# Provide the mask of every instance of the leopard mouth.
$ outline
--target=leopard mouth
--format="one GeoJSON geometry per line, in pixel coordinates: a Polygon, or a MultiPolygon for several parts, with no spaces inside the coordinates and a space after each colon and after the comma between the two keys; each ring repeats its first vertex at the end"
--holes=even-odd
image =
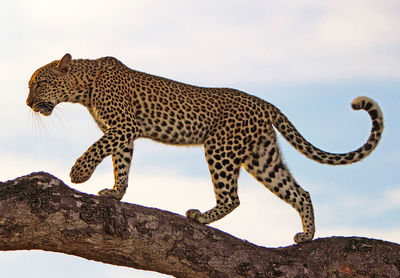
{"type": "Polygon", "coordinates": [[[55,105],[49,102],[41,102],[34,105],[33,105],[32,109],[34,112],[38,112],[44,116],[48,116],[51,115],[52,112],[55,106],[55,105]]]}

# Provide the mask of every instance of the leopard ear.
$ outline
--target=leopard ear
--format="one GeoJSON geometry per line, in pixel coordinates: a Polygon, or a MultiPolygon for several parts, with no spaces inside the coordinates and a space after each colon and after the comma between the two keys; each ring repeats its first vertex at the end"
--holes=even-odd
{"type": "Polygon", "coordinates": [[[68,53],[64,55],[57,65],[56,68],[57,71],[64,74],[68,72],[70,68],[70,66],[72,59],[71,55],[68,53]]]}

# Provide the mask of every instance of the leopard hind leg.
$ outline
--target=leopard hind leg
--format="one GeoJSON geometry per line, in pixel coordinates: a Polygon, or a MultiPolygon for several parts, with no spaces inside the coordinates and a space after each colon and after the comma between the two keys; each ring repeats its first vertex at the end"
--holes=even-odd
{"type": "Polygon", "coordinates": [[[265,138],[252,152],[246,159],[244,163],[244,168],[254,177],[278,197],[291,205],[299,214],[302,220],[303,232],[295,234],[294,241],[298,243],[309,241],[313,239],[315,231],[315,225],[313,209],[310,194],[298,185],[282,161],[275,139],[269,140],[265,138]]]}

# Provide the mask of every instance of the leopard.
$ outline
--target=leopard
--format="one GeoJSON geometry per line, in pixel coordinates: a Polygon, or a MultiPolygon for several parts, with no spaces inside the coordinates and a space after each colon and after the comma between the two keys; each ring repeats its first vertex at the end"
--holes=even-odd
{"type": "Polygon", "coordinates": [[[376,102],[370,98],[363,96],[355,98],[351,103],[353,110],[366,110],[373,124],[367,141],[358,149],[345,153],[330,153],[317,148],[304,138],[284,114],[272,104],[258,97],[233,88],[203,87],[195,86],[131,69],[114,57],[106,57],[95,59],[74,59],[67,53],[61,59],[51,62],[36,70],[29,81],[29,92],[26,103],[35,112],[45,116],[51,115],[55,106],[61,102],[77,103],[86,107],[103,134],[82,156],[77,159],[70,172],[71,183],[83,183],[91,177],[95,169],[104,158],[111,155],[115,182],[113,187],[99,191],[100,198],[111,198],[121,200],[127,189],[134,142],[136,138],[146,138],[169,145],[203,146],[216,198],[216,206],[204,212],[191,208],[185,213],[188,219],[203,224],[209,224],[224,217],[240,205],[237,181],[242,167],[275,195],[293,207],[300,215],[303,231],[294,235],[294,243],[301,243],[314,239],[315,229],[314,210],[309,192],[302,188],[292,176],[281,155],[277,140],[277,131],[298,151],[310,159],[323,164],[336,165],[344,165],[357,162],[368,156],[378,145],[384,128],[382,111],[376,102]]]}

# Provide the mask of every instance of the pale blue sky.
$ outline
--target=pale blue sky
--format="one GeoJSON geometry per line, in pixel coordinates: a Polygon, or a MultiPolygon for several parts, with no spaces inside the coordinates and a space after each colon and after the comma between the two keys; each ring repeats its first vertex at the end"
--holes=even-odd
{"type": "MultiPolygon", "coordinates": [[[[132,68],[200,86],[233,87],[258,96],[272,103],[284,112],[302,134],[318,147],[330,152],[346,152],[357,148],[367,139],[371,126],[367,113],[351,111],[350,102],[357,96],[364,95],[374,98],[380,105],[384,113],[386,128],[380,146],[364,161],[350,166],[336,167],[317,164],[298,153],[280,137],[280,143],[285,160],[298,182],[311,193],[316,215],[317,237],[352,235],[373,237],[400,243],[400,185],[396,173],[400,165],[399,127],[400,83],[400,1],[362,1],[349,0],[321,1],[302,0],[296,1],[187,1],[98,1],[39,1],[0,1],[0,83],[2,91],[0,95],[2,131],[0,138],[0,180],[4,181],[39,170],[48,171],[78,190],[92,194],[113,184],[111,160],[107,159],[99,166],[91,179],[82,185],[71,185],[68,174],[76,159],[101,135],[87,111],[81,105],[61,104],[50,118],[36,117],[25,104],[28,91],[28,80],[35,69],[70,52],[74,58],[116,57],[132,68]]],[[[182,214],[189,208],[208,209],[214,205],[213,191],[202,148],[172,147],[137,139],[128,191],[123,201],[161,208],[182,214]]],[[[240,207],[228,216],[212,225],[233,235],[264,246],[283,246],[293,244],[293,235],[301,229],[300,219],[292,208],[278,199],[243,170],[239,182],[240,207]]],[[[81,277],[89,275],[99,277],[161,277],[165,276],[92,262],[71,256],[35,251],[0,252],[0,268],[6,277],[81,277]]]]}

